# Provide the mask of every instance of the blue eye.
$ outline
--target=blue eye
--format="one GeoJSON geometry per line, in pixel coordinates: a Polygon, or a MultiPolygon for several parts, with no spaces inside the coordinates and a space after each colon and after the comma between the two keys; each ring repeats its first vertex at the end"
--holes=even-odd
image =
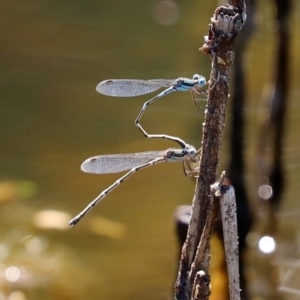
{"type": "Polygon", "coordinates": [[[190,149],[186,152],[188,152],[188,154],[194,156],[196,154],[196,150],[194,149],[190,149]]]}
{"type": "Polygon", "coordinates": [[[193,80],[195,80],[198,84],[202,86],[206,84],[206,80],[203,76],[198,74],[194,74],[193,76],[193,80]]]}

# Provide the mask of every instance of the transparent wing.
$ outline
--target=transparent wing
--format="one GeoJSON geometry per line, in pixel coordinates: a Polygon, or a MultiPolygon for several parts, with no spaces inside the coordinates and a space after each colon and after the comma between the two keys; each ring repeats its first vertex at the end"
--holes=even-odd
{"type": "Polygon", "coordinates": [[[169,87],[173,81],[167,80],[135,80],[127,79],[129,80],[123,79],[113,79],[107,80],[101,82],[97,85],[96,90],[100,93],[106,95],[118,97],[129,97],[141,95],[150,93],[155,91],[163,87],[169,87]]]}
{"type": "Polygon", "coordinates": [[[162,157],[166,151],[150,151],[146,152],[142,152],[129,154],[116,154],[102,155],[96,156],[89,158],[83,162],[81,166],[81,170],[87,173],[99,174],[103,174],[116,173],[128,170],[141,165],[150,161],[156,158],[162,157]]]}
{"type": "Polygon", "coordinates": [[[152,82],[150,83],[161,85],[161,87],[168,87],[174,84],[174,82],[175,84],[177,80],[171,79],[150,79],[152,80],[148,80],[148,82],[152,82]]]}

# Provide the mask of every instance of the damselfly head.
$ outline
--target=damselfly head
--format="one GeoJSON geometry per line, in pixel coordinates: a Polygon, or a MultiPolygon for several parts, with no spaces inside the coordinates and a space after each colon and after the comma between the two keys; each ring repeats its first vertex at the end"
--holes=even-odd
{"type": "Polygon", "coordinates": [[[194,146],[188,145],[185,150],[186,150],[187,154],[189,157],[193,157],[196,156],[197,152],[196,148],[194,146]]]}
{"type": "Polygon", "coordinates": [[[206,80],[204,76],[198,74],[194,74],[196,75],[193,75],[193,80],[201,87],[205,85],[206,85],[206,80]]]}

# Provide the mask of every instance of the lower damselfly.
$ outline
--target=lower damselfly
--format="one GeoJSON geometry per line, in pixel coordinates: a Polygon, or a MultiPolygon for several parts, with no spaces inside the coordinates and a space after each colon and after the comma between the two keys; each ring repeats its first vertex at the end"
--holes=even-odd
{"type": "Polygon", "coordinates": [[[112,191],[118,186],[131,176],[131,175],[140,170],[163,162],[176,162],[178,161],[183,162],[184,170],[188,170],[186,174],[191,171],[189,164],[197,161],[200,152],[196,150],[192,145],[185,144],[185,148],[179,149],[175,149],[171,148],[164,151],[150,151],[128,154],[114,154],[94,156],[84,161],[81,166],[81,170],[87,173],[100,174],[105,174],[116,173],[128,170],[131,170],[117,180],[110,186],[103,191],[82,211],[74,218],[69,223],[70,226],[74,226],[95,206],[112,191]]]}

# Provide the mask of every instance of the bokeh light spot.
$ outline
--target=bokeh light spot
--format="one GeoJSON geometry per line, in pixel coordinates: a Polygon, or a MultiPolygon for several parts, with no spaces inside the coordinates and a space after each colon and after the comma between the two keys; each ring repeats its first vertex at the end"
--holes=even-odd
{"type": "MultiPolygon", "coordinates": [[[[4,244],[0,244],[0,261],[4,261],[8,256],[9,254],[9,250],[8,246],[4,244]]],[[[0,299],[1,300],[1,297],[0,299]]]]}
{"type": "Polygon", "coordinates": [[[9,295],[8,300],[25,300],[26,298],[25,294],[21,291],[15,291],[13,292],[9,295]]]}
{"type": "Polygon", "coordinates": [[[20,277],[21,272],[20,272],[19,268],[13,266],[8,268],[7,269],[5,273],[6,279],[11,282],[16,282],[20,277]]]}
{"type": "Polygon", "coordinates": [[[97,217],[99,218],[94,218],[89,221],[89,226],[91,230],[92,231],[96,234],[108,237],[109,238],[117,240],[120,239],[124,239],[127,231],[125,226],[123,224],[101,217],[97,217]]]}
{"type": "Polygon", "coordinates": [[[275,250],[276,246],[275,239],[269,236],[264,236],[260,238],[258,245],[260,251],[264,253],[271,253],[275,250]]]}
{"type": "Polygon", "coordinates": [[[25,242],[25,246],[28,252],[34,255],[40,254],[47,246],[48,245],[48,241],[46,238],[40,237],[31,237],[33,238],[26,239],[25,242]]]}
{"type": "Polygon", "coordinates": [[[177,4],[174,1],[170,0],[164,0],[157,2],[153,8],[152,15],[156,22],[162,25],[166,25],[167,26],[176,23],[179,17],[179,8],[177,4]]]}
{"type": "Polygon", "coordinates": [[[258,193],[259,195],[262,199],[267,200],[271,198],[273,194],[273,190],[271,186],[266,184],[259,186],[258,193]]]}
{"type": "Polygon", "coordinates": [[[36,226],[40,228],[49,229],[54,229],[65,230],[69,228],[68,225],[69,220],[71,219],[71,215],[67,213],[59,211],[51,210],[43,210],[36,213],[33,218],[33,221],[36,226]]]}

